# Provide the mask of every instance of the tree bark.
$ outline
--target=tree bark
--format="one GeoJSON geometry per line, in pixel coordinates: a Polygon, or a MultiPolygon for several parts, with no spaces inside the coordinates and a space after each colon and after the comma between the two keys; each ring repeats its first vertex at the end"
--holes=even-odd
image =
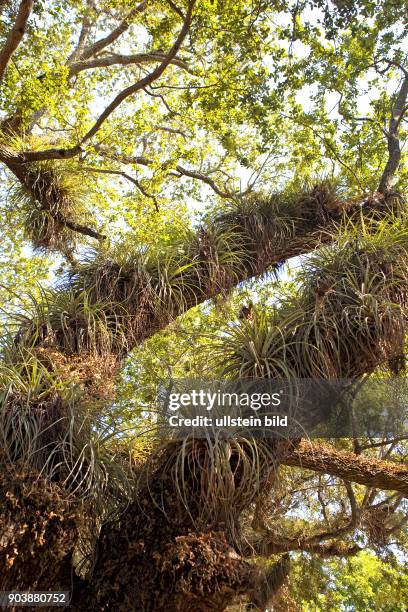
{"type": "Polygon", "coordinates": [[[69,590],[73,572],[72,561],[72,552],[78,538],[79,514],[63,489],[34,473],[32,469],[17,465],[15,470],[10,470],[6,478],[1,470],[0,477],[0,590],[13,591],[33,589],[40,590],[54,589],[69,590]]]}
{"type": "Polygon", "coordinates": [[[397,491],[408,497],[408,465],[366,457],[345,451],[339,451],[328,444],[314,443],[305,440],[286,455],[283,461],[285,465],[298,467],[324,473],[367,486],[378,488],[382,490],[392,490],[397,491]]]}
{"type": "Polygon", "coordinates": [[[386,133],[389,156],[380,181],[379,192],[384,194],[392,191],[395,179],[395,175],[398,169],[401,159],[401,147],[398,136],[400,124],[407,109],[406,105],[408,94],[408,71],[403,69],[405,76],[398,93],[392,111],[388,130],[386,133]]]}
{"type": "MultiPolygon", "coordinates": [[[[151,612],[187,612],[192,609],[201,612],[221,612],[240,595],[254,593],[264,578],[263,573],[240,554],[239,536],[236,531],[241,513],[248,505],[248,499],[234,508],[234,525],[227,525],[221,519],[223,509],[214,506],[205,521],[200,514],[204,496],[210,493],[197,483],[201,475],[203,457],[198,455],[200,450],[207,451],[206,441],[197,441],[197,448],[186,465],[188,510],[182,502],[176,490],[173,474],[169,467],[174,458],[175,442],[166,448],[151,475],[146,472],[144,483],[137,495],[137,501],[126,510],[118,524],[104,526],[98,541],[94,566],[87,581],[74,591],[73,609],[88,609],[151,612]]],[[[287,451],[288,443],[270,441],[270,458],[276,471],[280,460],[287,451]]],[[[241,475],[238,470],[235,474],[237,488],[241,475]]],[[[263,477],[270,479],[270,464],[263,477]]],[[[233,452],[229,461],[234,462],[233,452]]],[[[254,485],[254,499],[257,492],[254,485]]]]}
{"type": "Polygon", "coordinates": [[[12,55],[15,51],[20,43],[25,33],[27,22],[33,6],[33,0],[22,0],[19,7],[15,22],[7,38],[3,47],[0,52],[0,81],[2,80],[6,69],[12,55]]]}

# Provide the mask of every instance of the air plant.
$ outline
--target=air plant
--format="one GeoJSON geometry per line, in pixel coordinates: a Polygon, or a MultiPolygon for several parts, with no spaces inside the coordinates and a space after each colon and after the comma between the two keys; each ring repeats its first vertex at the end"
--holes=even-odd
{"type": "Polygon", "coordinates": [[[408,236],[407,216],[403,216],[343,225],[336,236],[336,242],[331,246],[324,246],[306,261],[300,278],[301,284],[296,299],[290,300],[273,310],[271,314],[255,313],[254,320],[229,328],[214,352],[225,365],[223,372],[226,376],[283,377],[343,377],[354,376],[376,367],[396,353],[400,354],[405,332],[408,270],[407,266],[408,236]]]}
{"type": "MultiPolygon", "coordinates": [[[[73,226],[84,223],[92,191],[92,186],[76,162],[69,160],[47,160],[22,164],[15,164],[11,168],[16,177],[9,190],[9,199],[13,213],[18,215],[22,222],[26,238],[38,249],[71,253],[77,245],[78,234],[73,230],[73,226]]],[[[13,154],[22,153],[26,150],[33,151],[44,148],[44,139],[29,135],[0,134],[0,148],[13,154]]]]}
{"type": "MultiPolygon", "coordinates": [[[[104,500],[102,492],[125,490],[124,480],[114,472],[125,473],[99,437],[98,418],[106,400],[100,390],[113,380],[122,359],[133,346],[151,332],[152,325],[159,329],[175,317],[204,298],[235,285],[238,279],[255,275],[287,239],[315,214],[326,215],[337,198],[335,189],[326,184],[296,195],[251,196],[246,200],[239,200],[218,214],[216,222],[206,222],[199,232],[186,231],[181,241],[165,249],[150,252],[103,247],[82,262],[58,288],[44,293],[43,299],[34,303],[31,314],[19,314],[17,333],[5,351],[4,390],[0,423],[9,461],[21,458],[36,465],[41,474],[61,482],[79,498],[104,500]]],[[[241,510],[256,497],[285,450],[285,444],[276,441],[262,442],[245,438],[205,440],[189,439],[166,449],[168,460],[160,468],[177,492],[180,507],[194,522],[212,524],[222,521],[233,538],[237,537],[237,519],[241,510]]],[[[292,376],[298,373],[298,363],[309,364],[309,373],[323,372],[326,357],[320,354],[316,303],[304,288],[301,309],[285,307],[270,320],[255,319],[224,338],[224,359],[228,376],[292,376]]],[[[342,254],[348,273],[350,255],[342,254]]],[[[331,347],[336,341],[323,339],[331,347]]],[[[106,495],[110,508],[112,496],[106,495]]]]}
{"type": "MultiPolygon", "coordinates": [[[[408,279],[407,257],[408,247],[408,219],[406,215],[396,217],[392,215],[380,221],[375,219],[343,225],[333,246],[323,248],[309,258],[296,299],[288,301],[266,313],[255,312],[253,319],[233,324],[211,348],[216,376],[231,378],[357,378],[387,364],[392,356],[401,352],[407,321],[408,279]]],[[[214,524],[221,522],[233,539],[237,537],[237,522],[242,508],[249,506],[270,479],[291,441],[234,438],[196,439],[192,436],[174,444],[159,467],[162,481],[170,480],[181,505],[194,523],[214,524]]]]}

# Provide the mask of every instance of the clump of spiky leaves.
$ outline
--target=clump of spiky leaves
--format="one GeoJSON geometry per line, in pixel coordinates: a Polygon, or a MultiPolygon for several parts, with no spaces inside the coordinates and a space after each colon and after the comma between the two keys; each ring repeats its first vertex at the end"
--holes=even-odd
{"type": "MultiPolygon", "coordinates": [[[[82,572],[88,567],[94,551],[94,546],[102,523],[118,516],[133,497],[135,488],[134,467],[130,450],[121,441],[121,436],[112,425],[107,426],[100,416],[103,407],[95,401],[91,403],[81,387],[61,378],[58,373],[52,372],[38,359],[37,355],[26,350],[20,353],[20,361],[9,364],[1,363],[0,368],[0,445],[2,449],[0,459],[0,480],[2,474],[8,474],[12,480],[16,465],[36,478],[33,487],[34,495],[42,483],[54,483],[54,488],[63,492],[60,505],[69,515],[66,523],[70,533],[69,538],[61,522],[65,520],[63,510],[59,519],[58,504],[42,517],[42,510],[38,510],[38,522],[31,527],[32,517],[18,525],[19,514],[15,516],[16,530],[24,541],[30,537],[31,529],[47,538],[46,546],[58,545],[54,538],[59,538],[58,548],[71,556],[75,549],[74,561],[82,572]],[[85,514],[87,519],[85,524],[80,520],[85,514]]],[[[30,514],[31,502],[27,505],[24,497],[16,498],[21,515],[30,514]]],[[[38,560],[48,558],[42,550],[38,550],[38,560]]],[[[71,569],[71,561],[67,560],[67,567],[71,569]]],[[[19,559],[17,569],[22,567],[19,559]]]]}
{"type": "MultiPolygon", "coordinates": [[[[112,309],[119,305],[130,344],[152,333],[152,326],[159,328],[192,305],[224,288],[235,285],[239,279],[254,275],[260,266],[265,267],[264,259],[279,258],[279,245],[289,239],[298,223],[306,223],[308,232],[311,218],[329,213],[329,208],[339,201],[335,188],[325,183],[298,195],[278,195],[239,201],[202,227],[198,233],[187,232],[183,241],[161,253],[117,252],[110,259],[103,252],[76,270],[70,285],[88,293],[92,302],[110,304],[112,309]]],[[[270,471],[274,461],[285,450],[278,444],[261,444],[245,439],[199,441],[192,439],[175,446],[174,454],[159,469],[171,479],[181,505],[195,523],[208,524],[223,523],[234,538],[240,511],[257,496],[265,481],[264,470],[270,471]]]]}
{"type": "Polygon", "coordinates": [[[14,354],[14,361],[0,363],[0,443],[2,450],[0,466],[4,469],[19,463],[36,471],[40,476],[59,483],[72,498],[90,506],[93,514],[101,518],[117,510],[121,503],[131,495],[131,471],[128,464],[110,442],[116,435],[112,427],[107,428],[100,419],[101,403],[89,398],[82,386],[60,376],[59,372],[52,372],[36,353],[25,348],[14,354]]]}
{"type": "Polygon", "coordinates": [[[46,375],[54,376],[60,384],[75,385],[93,400],[102,398],[112,380],[123,355],[154,328],[159,328],[202,298],[218,291],[220,286],[234,285],[238,279],[254,273],[254,264],[263,249],[269,249],[273,237],[275,244],[288,235],[285,229],[289,215],[281,199],[275,197],[258,203],[259,210],[252,210],[253,201],[245,211],[242,202],[237,204],[235,212],[231,209],[220,214],[216,222],[210,223],[199,233],[187,231],[181,242],[162,252],[146,253],[140,252],[114,253],[114,258],[110,259],[107,251],[101,250],[98,256],[82,264],[64,286],[57,290],[44,293],[42,301],[34,303],[34,312],[27,317],[20,315],[18,332],[12,347],[11,363],[18,364],[18,352],[26,350],[37,360],[46,375]],[[264,244],[259,243],[264,234],[264,244]]]}
{"type": "MultiPolygon", "coordinates": [[[[279,263],[281,245],[289,239],[298,224],[305,224],[305,232],[310,230],[311,219],[328,210],[334,194],[325,186],[319,190],[315,188],[295,197],[273,196],[236,202],[233,207],[219,213],[214,222],[209,222],[197,233],[187,231],[182,241],[162,252],[110,253],[104,249],[95,257],[79,266],[66,285],[44,297],[31,317],[22,319],[15,343],[17,356],[12,356],[11,363],[18,364],[18,352],[27,351],[38,363],[46,376],[53,376],[70,390],[79,388],[88,402],[98,397],[93,367],[88,381],[89,364],[91,355],[104,365],[112,358],[111,368],[114,374],[122,356],[136,343],[191,306],[217,293],[221,287],[228,289],[238,282],[265,269],[267,263],[279,263]]],[[[192,440],[187,446],[178,446],[177,455],[164,467],[178,492],[178,500],[195,521],[210,523],[224,520],[229,531],[234,532],[239,512],[258,492],[264,479],[263,472],[281,451],[279,444],[262,447],[245,439],[203,443],[192,440]],[[207,480],[202,477],[201,462],[206,464],[207,480]]],[[[81,451],[88,443],[80,445],[80,450],[73,452],[74,436],[70,436],[66,445],[59,445],[53,432],[50,442],[60,465],[59,453],[69,451],[82,465],[88,465],[81,451]]],[[[78,428],[90,439],[89,420],[78,428]]],[[[103,383],[109,376],[105,370],[99,378],[103,383]]],[[[17,410],[19,416],[26,412],[17,410]]],[[[33,406],[30,395],[29,407],[33,406]]]]}
{"type": "Polygon", "coordinates": [[[231,328],[218,347],[220,360],[225,364],[224,373],[229,376],[303,378],[357,377],[402,353],[407,314],[408,280],[407,256],[408,248],[408,220],[406,214],[398,217],[392,215],[380,220],[345,224],[336,237],[336,243],[321,249],[309,259],[305,265],[298,294],[268,315],[261,313],[255,315],[254,321],[231,328]]]}
{"type": "Polygon", "coordinates": [[[18,335],[20,343],[52,348],[66,355],[92,353],[116,355],[120,358],[139,342],[166,325],[184,311],[208,298],[229,290],[240,281],[264,271],[269,264],[276,267],[282,256],[282,248],[287,256],[288,242],[296,255],[300,246],[303,231],[309,233],[312,217],[317,225],[328,212],[330,204],[336,201],[336,188],[325,182],[298,194],[288,193],[266,196],[252,196],[237,201],[228,208],[219,212],[213,220],[207,220],[197,233],[187,228],[177,243],[161,249],[125,248],[118,246],[111,249],[103,246],[77,266],[67,281],[57,291],[51,292],[36,307],[31,321],[24,320],[18,335]],[[299,235],[298,240],[290,240],[294,234],[299,235]]]}
{"type": "Polygon", "coordinates": [[[154,251],[128,250],[124,252],[118,249],[113,252],[100,251],[97,256],[79,266],[71,280],[71,286],[87,292],[92,302],[106,304],[111,316],[115,316],[126,329],[126,333],[130,346],[167,324],[182,312],[201,301],[205,295],[218,292],[223,285],[226,275],[229,275],[231,284],[236,283],[242,263],[240,259],[245,250],[239,243],[243,241],[231,232],[216,235],[207,230],[204,236],[202,231],[198,236],[191,231],[187,232],[184,240],[162,251],[154,251]]]}
{"type": "MultiPolygon", "coordinates": [[[[408,281],[407,255],[408,249],[408,216],[390,216],[381,221],[375,220],[345,225],[337,236],[336,245],[323,248],[309,259],[298,294],[270,312],[256,313],[253,320],[232,327],[222,338],[215,350],[217,374],[234,378],[356,378],[373,370],[401,352],[407,319],[408,281]]],[[[285,442],[234,439],[198,440],[191,438],[176,444],[169,461],[161,466],[161,474],[169,474],[178,497],[193,519],[211,525],[213,519],[225,523],[227,531],[232,531],[242,508],[248,507],[273,475],[286,449],[285,442]]]]}
{"type": "Polygon", "coordinates": [[[52,475],[55,465],[58,461],[46,442],[50,440],[59,441],[63,429],[62,422],[64,415],[64,396],[67,389],[63,387],[60,380],[56,379],[33,354],[26,351],[13,363],[1,362],[0,367],[1,409],[1,424],[0,433],[3,452],[3,458],[11,464],[20,459],[26,461],[36,469],[41,469],[47,462],[52,475]]]}
{"type": "Polygon", "coordinates": [[[182,517],[185,524],[194,525],[196,529],[222,528],[228,536],[229,540],[237,546],[241,543],[239,519],[242,512],[257,498],[267,482],[271,481],[282,457],[288,449],[287,441],[256,440],[250,437],[242,437],[238,436],[226,438],[220,435],[203,438],[197,438],[192,435],[184,439],[167,444],[162,451],[156,451],[145,467],[140,480],[140,486],[146,486],[152,501],[165,514],[182,517]],[[172,492],[170,497],[163,495],[163,488],[172,492]]]}
{"type": "Polygon", "coordinates": [[[338,219],[352,202],[334,180],[324,179],[316,183],[293,186],[281,192],[269,193],[251,193],[236,199],[233,205],[223,208],[212,223],[218,233],[231,230],[233,240],[238,240],[238,244],[245,245],[240,260],[251,276],[263,270],[265,261],[273,260],[278,265],[281,258],[280,250],[284,245],[287,249],[288,241],[292,241],[293,255],[297,254],[301,243],[304,249],[303,241],[305,234],[326,224],[331,220],[338,219]]]}
{"type": "MultiPolygon", "coordinates": [[[[10,188],[9,194],[11,209],[23,226],[26,238],[30,240],[35,248],[59,251],[68,255],[75,248],[78,236],[74,228],[83,224],[86,218],[86,211],[92,191],[92,186],[84,173],[75,161],[67,160],[49,160],[27,163],[12,160],[7,164],[16,177],[10,188]]],[[[47,144],[55,146],[55,142],[51,143],[32,135],[16,135],[8,129],[7,133],[0,133],[0,147],[6,155],[16,156],[28,150],[32,151],[43,149],[47,144]]]]}
{"type": "Polygon", "coordinates": [[[144,253],[138,250],[129,250],[125,252],[117,249],[111,253],[103,250],[77,268],[69,283],[74,290],[86,292],[91,303],[104,305],[108,318],[114,318],[122,329],[130,347],[156,324],[158,329],[169,322],[185,305],[189,291],[194,292],[188,277],[188,270],[193,270],[197,262],[188,260],[188,254],[182,252],[182,245],[177,245],[164,254],[144,253]]]}
{"type": "MultiPolygon", "coordinates": [[[[106,305],[90,304],[84,292],[74,294],[64,290],[42,291],[40,300],[33,299],[29,312],[14,313],[9,338],[3,340],[2,360],[0,364],[0,443],[3,449],[3,469],[19,461],[35,470],[42,476],[60,483],[73,499],[87,505],[90,515],[90,525],[98,525],[111,514],[116,512],[132,495],[132,474],[131,463],[113,443],[117,437],[114,426],[104,424],[100,416],[114,393],[115,375],[119,366],[118,353],[125,352],[123,331],[114,317],[108,318],[106,305]]],[[[89,542],[90,533],[84,541],[89,542]]]]}
{"type": "MultiPolygon", "coordinates": [[[[66,291],[75,299],[78,294],[86,293],[88,303],[104,311],[108,318],[115,321],[125,331],[121,336],[127,338],[128,348],[169,323],[174,318],[189,308],[222,291],[227,291],[240,281],[264,271],[268,264],[277,266],[282,256],[282,249],[301,226],[307,234],[313,219],[323,220],[322,214],[329,214],[329,205],[335,201],[335,188],[325,183],[318,187],[310,188],[299,194],[286,194],[252,197],[237,201],[227,209],[220,211],[213,220],[207,220],[197,233],[188,228],[178,242],[163,249],[147,250],[116,247],[111,249],[102,246],[97,253],[92,254],[78,265],[66,285],[66,291]]],[[[299,241],[293,240],[293,255],[297,254],[302,237],[300,232],[299,241]]]]}
{"type": "MultiPolygon", "coordinates": [[[[32,309],[24,316],[14,316],[19,320],[18,335],[19,344],[36,346],[40,344],[44,347],[43,340],[48,339],[48,346],[60,347],[66,355],[85,353],[105,354],[112,352],[126,340],[115,316],[109,316],[110,303],[99,302],[91,300],[89,294],[85,291],[75,291],[69,287],[42,291],[41,299],[32,301],[32,309]]],[[[116,308],[120,313],[120,306],[116,308]]]]}
{"type": "Polygon", "coordinates": [[[26,238],[30,240],[35,248],[52,250],[64,252],[73,250],[76,245],[78,234],[72,230],[72,225],[83,223],[85,218],[86,204],[89,200],[90,187],[82,172],[73,163],[61,162],[53,160],[28,164],[24,165],[24,173],[14,182],[11,192],[11,203],[21,216],[26,238]]]}
{"type": "Polygon", "coordinates": [[[126,353],[128,346],[126,331],[126,310],[120,317],[121,309],[119,304],[113,309],[109,303],[92,303],[86,290],[74,292],[70,287],[42,291],[40,300],[32,299],[32,307],[26,312],[17,312],[11,317],[16,331],[13,339],[5,349],[5,357],[12,362],[16,351],[26,349],[34,350],[39,360],[62,379],[81,384],[93,397],[107,399],[112,396],[114,386],[113,381],[119,365],[118,357],[126,353]]]}
{"type": "Polygon", "coordinates": [[[334,216],[338,215],[349,207],[352,201],[335,180],[323,179],[318,182],[301,185],[291,186],[281,192],[267,193],[251,193],[237,198],[233,206],[226,207],[217,218],[218,222],[231,224],[247,234],[247,238],[252,239],[254,243],[263,242],[268,238],[276,243],[293,236],[296,231],[302,227],[306,233],[311,227],[317,227],[319,221],[323,223],[334,214],[334,216]]]}

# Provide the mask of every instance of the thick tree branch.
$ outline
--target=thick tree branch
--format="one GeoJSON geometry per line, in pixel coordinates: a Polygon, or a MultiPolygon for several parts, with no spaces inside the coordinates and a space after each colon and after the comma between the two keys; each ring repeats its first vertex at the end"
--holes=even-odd
{"type": "Polygon", "coordinates": [[[25,33],[27,22],[33,6],[33,0],[22,0],[20,4],[16,18],[13,26],[0,53],[0,81],[2,80],[9,61],[12,55],[19,45],[25,33]]]}
{"type": "MultiPolygon", "coordinates": [[[[288,441],[264,440],[268,451],[264,456],[259,445],[256,452],[264,457],[251,478],[234,470],[228,501],[233,507],[233,521],[226,522],[230,509],[223,496],[209,496],[210,489],[218,491],[217,473],[214,478],[201,480],[205,458],[209,456],[206,441],[193,441],[185,462],[186,450],[178,440],[160,452],[139,488],[137,502],[129,504],[118,525],[104,524],[98,542],[98,553],[87,588],[90,610],[123,604],[123,593],[112,588],[119,573],[128,586],[125,603],[129,608],[131,596],[139,609],[143,609],[142,597],[145,592],[178,593],[178,585],[174,577],[174,564],[157,566],[156,559],[177,559],[182,544],[182,559],[187,558],[184,545],[196,517],[207,527],[232,525],[230,533],[243,512],[255,501],[272,469],[276,472],[279,463],[300,465],[304,462],[286,460],[286,453],[296,456],[288,441]],[[182,499],[174,479],[181,477],[172,469],[181,455],[185,466],[184,479],[187,484],[182,499]],[[163,587],[163,579],[169,566],[172,571],[169,586],[163,587]],[[248,494],[242,494],[242,486],[248,487],[248,494]]],[[[109,349],[120,360],[131,348],[167,325],[169,321],[191,307],[235,285],[241,280],[265,270],[267,265],[281,260],[282,252],[295,247],[304,232],[303,248],[316,238],[316,228],[311,236],[311,222],[330,218],[333,193],[323,187],[299,196],[300,207],[291,210],[294,234],[288,235],[279,224],[279,211],[288,213],[287,203],[280,201],[281,208],[271,205],[269,218],[265,204],[261,200],[262,222],[254,200],[253,218],[246,208],[227,209],[212,220],[209,232],[203,227],[186,247],[178,263],[178,271],[172,277],[172,285],[182,288],[183,300],[168,300],[165,310],[153,292],[148,303],[139,300],[145,294],[146,280],[140,273],[139,259],[124,268],[113,261],[102,262],[103,268],[83,264],[75,270],[70,290],[89,291],[90,303],[107,304],[109,316],[113,316],[127,338],[124,343],[117,328],[109,349]],[[220,261],[217,245],[226,230],[231,242],[231,226],[238,229],[232,243],[239,251],[239,261],[229,257],[226,263],[220,261]],[[213,226],[220,227],[217,241],[211,240],[213,226]],[[101,268],[104,281],[99,283],[101,268]],[[114,303],[120,308],[112,313],[114,303]]],[[[321,376],[360,377],[388,359],[395,347],[388,344],[390,330],[399,330],[406,322],[407,282],[394,282],[406,255],[396,238],[396,244],[389,243],[387,255],[380,249],[368,250],[356,279],[347,281],[352,262],[362,246],[351,247],[347,255],[341,250],[335,278],[330,270],[318,269],[295,299],[296,316],[283,319],[278,333],[270,344],[274,360],[285,363],[285,371],[300,377],[321,376]],[[376,307],[364,314],[364,324],[349,312],[346,322],[343,313],[350,307],[350,294],[356,309],[361,310],[361,297],[356,298],[354,280],[358,284],[366,278],[367,269],[379,280],[372,291],[376,307]],[[330,338],[336,345],[336,359],[330,362],[330,353],[322,347],[306,359],[300,349],[328,330],[326,315],[331,317],[332,325],[340,333],[330,338]],[[396,308],[381,317],[381,304],[390,299],[390,277],[394,277],[392,300],[396,308]],[[343,342],[345,325],[355,344],[343,342]],[[374,325],[380,314],[382,324],[374,325]],[[383,274],[375,273],[390,265],[383,274]],[[338,296],[332,300],[330,290],[338,296]]],[[[321,542],[320,538],[334,538],[352,527],[353,511],[350,523],[318,534],[302,543],[311,552],[322,554],[351,554],[357,550],[345,543],[321,542]]],[[[39,340],[43,347],[51,347],[63,355],[70,346],[56,316],[56,329],[47,329],[39,340]]],[[[355,467],[355,456],[351,453],[350,461],[334,461],[332,451],[329,455],[337,469],[333,473],[344,479],[358,482],[362,470],[355,467]]],[[[231,457],[219,482],[225,482],[236,462],[233,447],[229,447],[231,457]]],[[[364,485],[369,474],[373,485],[379,484],[378,471],[364,469],[364,485]]],[[[81,358],[82,347],[71,349],[70,359],[81,358]]],[[[283,546],[298,550],[299,542],[285,541],[283,546]]],[[[325,456],[322,450],[317,457],[321,464],[325,456]]],[[[232,362],[231,356],[224,352],[225,360],[232,362]]],[[[397,484],[401,484],[401,474],[397,474],[397,484]]],[[[254,370],[245,370],[245,374],[251,376],[254,370]]],[[[267,370],[260,370],[260,375],[267,376],[267,370]]],[[[321,471],[330,472],[326,463],[321,471]]],[[[242,372],[242,354],[238,366],[242,372]]],[[[35,320],[35,331],[41,323],[35,320]]],[[[274,318],[270,327],[278,325],[274,318]]],[[[30,340],[29,334],[21,337],[30,340]]],[[[399,468],[395,466],[394,477],[399,468]]]]}
{"type": "MultiPolygon", "coordinates": [[[[78,74],[83,71],[92,69],[108,67],[116,65],[121,65],[123,66],[135,64],[133,65],[149,64],[166,61],[166,57],[165,53],[155,52],[149,53],[142,53],[131,55],[123,55],[114,53],[107,55],[99,56],[93,59],[80,61],[76,61],[70,64],[69,75],[70,78],[78,74]]],[[[174,57],[169,63],[190,72],[188,64],[182,60],[174,57]]]]}
{"type": "Polygon", "coordinates": [[[408,466],[378,459],[355,454],[351,452],[339,451],[327,444],[303,441],[300,445],[292,450],[285,458],[283,462],[285,465],[301,467],[307,469],[328,474],[364,485],[381,489],[398,491],[408,497],[408,466]]]}
{"type": "Polygon", "coordinates": [[[90,35],[92,24],[90,17],[91,12],[94,8],[94,0],[88,0],[87,5],[82,23],[82,25],[77,45],[75,49],[69,57],[68,62],[69,64],[82,56],[82,54],[87,44],[90,35]]]}
{"type": "Polygon", "coordinates": [[[381,193],[388,193],[392,190],[395,179],[395,175],[399,166],[401,158],[401,149],[400,142],[398,137],[400,124],[407,109],[408,85],[408,74],[404,69],[404,77],[393,106],[388,130],[385,132],[387,140],[388,146],[389,157],[381,178],[378,191],[381,193]]]}

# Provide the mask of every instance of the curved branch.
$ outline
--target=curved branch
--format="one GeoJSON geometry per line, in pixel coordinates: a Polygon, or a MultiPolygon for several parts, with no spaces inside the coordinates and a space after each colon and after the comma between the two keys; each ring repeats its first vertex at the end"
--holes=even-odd
{"type": "Polygon", "coordinates": [[[178,36],[172,47],[159,66],[145,77],[122,91],[115,98],[101,114],[91,129],[85,135],[80,142],[83,144],[92,138],[98,131],[104,122],[126,98],[143,89],[161,76],[168,66],[176,56],[189,30],[192,19],[193,9],[196,0],[190,0],[185,20],[178,36]]]}
{"type": "MultiPolygon", "coordinates": [[[[235,194],[226,190],[220,189],[215,182],[209,175],[199,171],[188,169],[178,163],[174,170],[169,172],[170,175],[176,177],[184,176],[202,181],[210,186],[216,194],[225,199],[232,199],[235,194]]],[[[119,154],[111,151],[101,145],[95,145],[95,149],[99,155],[127,165],[133,164],[142,165],[147,167],[152,164],[152,160],[143,156],[132,156],[119,154]]],[[[158,126],[158,129],[172,131],[176,133],[180,133],[179,131],[168,128],[163,128],[163,126],[158,126]]],[[[168,166],[168,162],[162,162],[162,168],[166,168],[168,166]]]]}
{"type": "Polygon", "coordinates": [[[302,441],[298,447],[293,448],[283,460],[284,465],[300,467],[336,476],[360,484],[385,490],[393,490],[398,491],[408,498],[408,465],[399,464],[373,458],[364,457],[351,452],[340,451],[327,444],[302,441]]]}
{"type": "Polygon", "coordinates": [[[327,542],[310,542],[306,539],[304,540],[296,537],[290,538],[282,536],[274,535],[274,539],[259,542],[254,548],[256,554],[263,557],[268,557],[272,555],[294,551],[301,551],[316,554],[323,557],[338,556],[349,556],[357,554],[361,549],[358,545],[346,543],[344,540],[335,540],[327,542]]]}
{"type": "Polygon", "coordinates": [[[404,78],[394,103],[388,129],[385,133],[387,138],[389,157],[381,178],[378,190],[381,193],[385,194],[392,191],[396,173],[400,164],[401,156],[401,149],[400,142],[398,137],[400,124],[407,110],[408,84],[408,73],[404,68],[404,78]]]}
{"type": "Polygon", "coordinates": [[[153,200],[155,206],[156,212],[159,212],[159,208],[157,198],[153,195],[147,192],[138,179],[135,178],[124,172],[118,170],[102,169],[95,168],[89,167],[84,167],[83,170],[92,172],[96,173],[114,175],[120,176],[124,178],[135,185],[140,192],[146,197],[153,200]]]}
{"type": "Polygon", "coordinates": [[[60,223],[73,231],[81,234],[87,236],[94,238],[98,240],[105,240],[106,236],[95,230],[84,225],[73,222],[66,218],[62,215],[55,215],[56,220],[60,222],[60,223]]]}
{"type": "Polygon", "coordinates": [[[108,46],[119,38],[131,25],[131,21],[137,14],[142,12],[147,8],[148,2],[147,0],[143,0],[140,4],[133,8],[117,27],[113,30],[105,37],[100,39],[91,45],[82,50],[79,57],[82,59],[88,59],[108,46]]]}
{"type": "Polygon", "coordinates": [[[190,0],[185,20],[178,36],[172,47],[163,60],[153,71],[132,85],[121,91],[105,109],[98,118],[92,127],[83,137],[79,143],[70,149],[57,148],[40,151],[28,151],[15,156],[14,161],[19,162],[28,162],[55,159],[70,159],[80,154],[83,150],[82,146],[87,142],[98,132],[102,125],[108,118],[125,99],[143,89],[161,76],[169,65],[175,58],[189,30],[192,19],[193,11],[195,0],[190,0]]]}
{"type": "MultiPolygon", "coordinates": [[[[134,64],[148,64],[156,62],[163,62],[166,58],[165,53],[155,52],[150,53],[142,53],[131,55],[114,54],[100,56],[90,60],[76,61],[70,65],[69,74],[70,78],[78,74],[83,71],[92,69],[108,67],[116,65],[120,65],[124,66],[134,64]]],[[[191,72],[187,63],[177,58],[170,60],[170,64],[174,65],[186,71],[191,72]]]]}
{"type": "Polygon", "coordinates": [[[207,175],[203,173],[196,171],[189,170],[180,165],[176,165],[176,169],[181,175],[192,178],[197,179],[209,185],[213,190],[216,194],[223,198],[232,198],[234,194],[230,192],[221,190],[216,184],[213,179],[212,179],[207,175]]]}
{"type": "Polygon", "coordinates": [[[21,42],[26,30],[27,22],[33,6],[33,0],[22,0],[19,7],[15,22],[0,53],[0,81],[2,80],[9,61],[11,57],[21,42]]]}

